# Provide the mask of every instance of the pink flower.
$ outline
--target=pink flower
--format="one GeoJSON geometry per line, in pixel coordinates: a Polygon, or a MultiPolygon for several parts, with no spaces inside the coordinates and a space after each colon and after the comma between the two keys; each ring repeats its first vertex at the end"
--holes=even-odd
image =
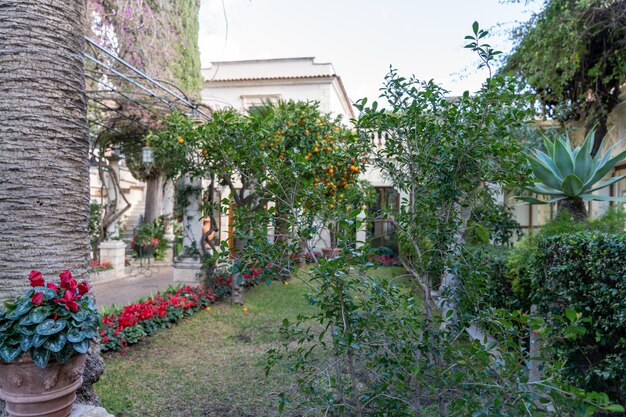
{"type": "Polygon", "coordinates": [[[44,298],[44,294],[40,292],[37,292],[32,296],[32,300],[31,300],[34,305],[39,305],[43,302],[44,298]]]}
{"type": "Polygon", "coordinates": [[[33,287],[44,286],[44,280],[41,272],[40,271],[32,270],[29,275],[30,285],[33,287]]]}

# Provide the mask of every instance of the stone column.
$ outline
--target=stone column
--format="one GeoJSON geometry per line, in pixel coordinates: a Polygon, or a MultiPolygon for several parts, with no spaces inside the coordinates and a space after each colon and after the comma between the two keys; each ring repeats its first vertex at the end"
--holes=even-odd
{"type": "Polygon", "coordinates": [[[364,209],[357,215],[357,221],[361,221],[363,222],[356,232],[356,248],[362,247],[365,243],[367,238],[367,229],[366,214],[364,209]]]}
{"type": "Polygon", "coordinates": [[[163,209],[162,213],[164,220],[164,235],[163,237],[166,241],[168,245],[165,254],[165,261],[169,262],[173,261],[174,246],[175,244],[173,211],[174,207],[175,194],[174,181],[167,179],[164,186],[163,209]]]}
{"type": "Polygon", "coordinates": [[[198,191],[188,193],[188,203],[183,215],[183,252],[174,260],[174,281],[183,283],[196,284],[200,283],[201,267],[202,265],[200,255],[201,254],[200,241],[202,236],[201,207],[200,196],[201,198],[201,179],[192,179],[185,177],[183,186],[187,188],[191,188],[198,191]]]}

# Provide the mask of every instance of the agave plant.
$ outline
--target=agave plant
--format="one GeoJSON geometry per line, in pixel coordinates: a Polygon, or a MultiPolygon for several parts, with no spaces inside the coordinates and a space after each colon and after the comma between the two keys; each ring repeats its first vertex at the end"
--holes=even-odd
{"type": "Polygon", "coordinates": [[[559,209],[568,208],[571,212],[575,219],[587,219],[587,213],[583,201],[619,201],[626,202],[626,198],[597,195],[593,194],[594,191],[602,189],[626,177],[626,175],[614,177],[604,183],[596,184],[620,161],[626,156],[626,150],[611,158],[612,152],[618,144],[614,145],[604,153],[599,152],[592,158],[591,153],[595,132],[593,128],[587,135],[582,145],[573,149],[568,136],[565,140],[558,138],[553,142],[546,138],[544,142],[547,153],[537,150],[528,158],[531,166],[535,181],[533,186],[525,187],[529,192],[550,196],[550,200],[542,200],[532,197],[524,196],[516,198],[534,204],[546,204],[559,202],[559,209]]]}

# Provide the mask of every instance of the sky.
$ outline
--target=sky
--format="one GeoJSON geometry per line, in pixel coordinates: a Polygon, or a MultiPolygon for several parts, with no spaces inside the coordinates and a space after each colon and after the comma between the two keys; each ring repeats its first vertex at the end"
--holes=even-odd
{"type": "Polygon", "coordinates": [[[471,25],[475,21],[490,31],[489,44],[505,52],[512,47],[506,31],[516,23],[528,20],[531,11],[538,11],[540,1],[501,4],[498,0],[202,0],[199,41],[203,68],[209,66],[211,61],[299,57],[311,56],[316,58],[316,62],[331,62],[341,78],[352,101],[366,96],[370,100],[377,98],[385,76],[392,65],[402,75],[434,80],[455,95],[467,90],[476,91],[487,75],[486,70],[475,70],[478,59],[470,50],[463,48],[465,35],[471,34],[471,25]]]}

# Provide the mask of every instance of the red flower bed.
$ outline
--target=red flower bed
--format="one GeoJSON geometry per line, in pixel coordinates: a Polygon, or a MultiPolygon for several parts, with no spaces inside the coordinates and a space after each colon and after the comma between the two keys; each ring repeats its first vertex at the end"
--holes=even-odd
{"type": "MultiPolygon", "coordinates": [[[[99,333],[99,342],[102,351],[116,351],[138,342],[142,337],[151,335],[161,328],[167,328],[184,318],[192,315],[196,312],[207,307],[230,292],[230,288],[233,278],[229,272],[225,272],[216,277],[216,290],[203,289],[198,286],[194,287],[188,286],[166,290],[146,299],[140,300],[115,312],[101,315],[99,333]]],[[[240,285],[246,288],[254,286],[264,280],[271,281],[278,271],[276,266],[268,264],[266,269],[253,267],[242,271],[240,285]]]]}
{"type": "Polygon", "coordinates": [[[183,318],[189,316],[213,303],[218,296],[210,290],[205,290],[198,287],[185,286],[177,289],[167,290],[154,296],[127,306],[115,313],[101,315],[100,325],[100,346],[102,351],[115,351],[138,342],[141,337],[151,335],[159,329],[169,327],[183,318]]]}

